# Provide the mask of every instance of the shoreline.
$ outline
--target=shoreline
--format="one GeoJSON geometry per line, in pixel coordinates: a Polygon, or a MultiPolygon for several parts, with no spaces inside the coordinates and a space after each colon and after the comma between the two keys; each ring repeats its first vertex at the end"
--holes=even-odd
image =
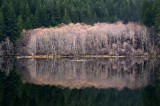
{"type": "Polygon", "coordinates": [[[70,56],[56,55],[35,55],[31,56],[12,56],[15,57],[18,59],[20,58],[24,58],[33,59],[31,58],[36,59],[51,58],[160,58],[160,55],[152,55],[144,56],[146,55],[136,56],[127,56],[123,55],[119,56],[111,55],[84,55],[70,56]]]}

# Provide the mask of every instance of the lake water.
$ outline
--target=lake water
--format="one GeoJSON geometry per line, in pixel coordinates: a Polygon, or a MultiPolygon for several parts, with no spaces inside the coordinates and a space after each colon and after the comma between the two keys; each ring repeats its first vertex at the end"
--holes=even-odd
{"type": "Polygon", "coordinates": [[[160,60],[155,59],[141,58],[79,58],[45,59],[22,59],[0,58],[0,106],[160,106],[160,60]]]}

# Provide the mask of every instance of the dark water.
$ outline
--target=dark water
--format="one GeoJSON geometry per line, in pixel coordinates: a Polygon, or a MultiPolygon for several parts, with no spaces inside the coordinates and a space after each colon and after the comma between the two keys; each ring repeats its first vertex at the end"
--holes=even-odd
{"type": "Polygon", "coordinates": [[[99,59],[95,58],[85,59],[75,59],[71,58],[57,59],[4,59],[0,58],[0,106],[160,106],[160,61],[155,59],[133,58],[121,58],[99,59]]]}

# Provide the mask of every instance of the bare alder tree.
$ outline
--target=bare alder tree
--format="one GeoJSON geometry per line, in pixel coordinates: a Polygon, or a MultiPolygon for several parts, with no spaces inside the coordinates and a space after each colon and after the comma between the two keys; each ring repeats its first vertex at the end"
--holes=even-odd
{"type": "Polygon", "coordinates": [[[20,54],[33,55],[98,55],[102,54],[109,55],[141,55],[145,54],[152,52],[156,50],[153,44],[153,41],[151,37],[150,38],[150,33],[149,29],[144,26],[134,23],[123,24],[123,23],[119,21],[119,22],[113,24],[107,23],[97,23],[93,25],[80,24],[80,23],[75,24],[71,23],[67,25],[64,25],[51,28],[41,28],[30,30],[27,31],[22,34],[23,35],[18,45],[18,53],[20,54]]]}

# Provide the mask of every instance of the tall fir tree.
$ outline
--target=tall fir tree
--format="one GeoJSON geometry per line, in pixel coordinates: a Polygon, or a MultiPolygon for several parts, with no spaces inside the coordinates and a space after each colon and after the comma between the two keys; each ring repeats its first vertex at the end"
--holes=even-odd
{"type": "Polygon", "coordinates": [[[23,20],[21,15],[19,15],[17,19],[17,24],[16,22],[17,29],[17,33],[18,33],[17,37],[19,38],[21,33],[24,28],[24,25],[23,20]]]}
{"type": "Polygon", "coordinates": [[[119,20],[121,20],[127,23],[129,21],[139,22],[141,21],[144,25],[151,26],[155,26],[156,30],[159,30],[159,22],[160,24],[159,17],[160,17],[158,8],[159,8],[160,4],[158,4],[160,0],[97,0],[64,0],[0,0],[0,8],[2,8],[2,13],[0,18],[1,24],[1,28],[2,26],[0,33],[5,33],[0,35],[2,36],[7,36],[12,40],[10,41],[15,42],[19,35],[17,35],[21,29],[21,27],[22,26],[16,25],[21,23],[20,15],[23,21],[23,27],[27,29],[35,28],[45,26],[43,27],[54,26],[63,23],[68,23],[73,22],[75,23],[80,22],[84,22],[88,24],[92,24],[98,22],[115,22],[119,20]],[[140,19],[141,17],[141,10],[142,12],[142,19],[140,19]],[[4,30],[2,29],[5,28],[4,30]]]}
{"type": "MultiPolygon", "coordinates": [[[[155,17],[154,21],[156,30],[159,34],[160,32],[160,0],[157,0],[155,10],[155,17]]],[[[159,36],[160,38],[160,35],[159,36]]]]}
{"type": "Polygon", "coordinates": [[[4,18],[1,8],[0,11],[0,41],[4,40],[6,36],[4,32],[5,29],[4,18]]]}
{"type": "Polygon", "coordinates": [[[142,4],[142,18],[141,16],[142,20],[142,23],[149,27],[153,26],[154,24],[155,8],[154,10],[154,2],[148,0],[144,0],[142,4]]]}
{"type": "Polygon", "coordinates": [[[25,24],[25,28],[27,29],[31,29],[32,27],[32,23],[29,17],[27,17],[25,24]]]}
{"type": "Polygon", "coordinates": [[[70,23],[71,21],[70,16],[68,14],[67,10],[65,8],[63,19],[62,17],[62,22],[66,24],[70,23]]]}
{"type": "Polygon", "coordinates": [[[5,34],[10,38],[12,42],[16,42],[18,34],[17,36],[18,33],[17,32],[16,22],[16,18],[13,4],[11,3],[13,2],[6,3],[8,2],[4,2],[4,6],[3,4],[2,9],[4,14],[5,28],[5,34]]]}
{"type": "Polygon", "coordinates": [[[35,28],[40,27],[40,20],[39,16],[39,12],[38,8],[35,12],[34,17],[34,23],[33,23],[35,28]]]}

